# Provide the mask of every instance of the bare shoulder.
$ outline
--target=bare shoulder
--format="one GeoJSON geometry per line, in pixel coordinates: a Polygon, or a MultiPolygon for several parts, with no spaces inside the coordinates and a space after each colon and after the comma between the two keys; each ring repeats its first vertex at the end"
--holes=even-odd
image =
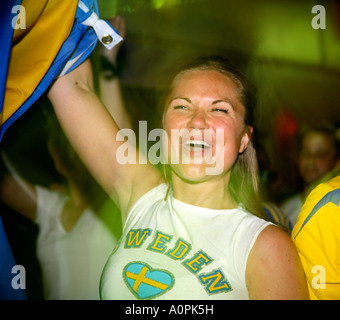
{"type": "Polygon", "coordinates": [[[258,252],[270,250],[281,249],[284,247],[288,250],[295,250],[293,243],[288,235],[285,231],[278,227],[273,225],[270,225],[263,229],[263,230],[259,235],[252,250],[258,252]]]}
{"type": "Polygon", "coordinates": [[[278,227],[274,226],[268,226],[260,233],[249,255],[247,266],[246,279],[250,297],[252,299],[308,299],[308,295],[305,278],[301,263],[294,245],[287,233],[278,227]]]}

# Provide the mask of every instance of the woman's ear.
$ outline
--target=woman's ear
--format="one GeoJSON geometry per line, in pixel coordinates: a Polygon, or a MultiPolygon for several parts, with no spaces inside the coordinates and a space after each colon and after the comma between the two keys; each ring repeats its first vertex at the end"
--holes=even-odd
{"type": "Polygon", "coordinates": [[[239,154],[242,154],[246,149],[251,139],[251,138],[253,131],[253,127],[251,126],[246,126],[242,137],[239,150],[239,154]]]}

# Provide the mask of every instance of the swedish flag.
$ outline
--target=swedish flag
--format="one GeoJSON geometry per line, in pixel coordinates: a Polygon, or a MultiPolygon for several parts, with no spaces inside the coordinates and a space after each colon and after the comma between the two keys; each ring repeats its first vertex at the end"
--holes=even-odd
{"type": "Polygon", "coordinates": [[[69,72],[86,60],[97,44],[98,39],[109,49],[122,40],[122,39],[109,24],[99,18],[99,8],[96,0],[42,0],[38,1],[24,0],[12,0],[7,3],[2,2],[0,6],[7,9],[7,19],[1,21],[6,32],[1,39],[1,47],[6,49],[1,54],[1,61],[8,61],[8,67],[2,70],[0,86],[2,91],[3,105],[0,105],[1,116],[0,141],[7,128],[27,110],[47,89],[55,78],[69,72]]]}
{"type": "MultiPolygon", "coordinates": [[[[63,75],[69,72],[86,60],[95,47],[99,39],[109,50],[122,39],[110,25],[99,18],[99,8],[96,0],[7,0],[0,3],[1,14],[0,25],[0,59],[1,63],[0,76],[0,141],[7,128],[25,112],[47,89],[55,78],[63,75]]],[[[11,273],[15,262],[0,218],[0,299],[25,299],[26,295],[24,290],[13,289],[12,280],[15,275],[11,273]]]]}

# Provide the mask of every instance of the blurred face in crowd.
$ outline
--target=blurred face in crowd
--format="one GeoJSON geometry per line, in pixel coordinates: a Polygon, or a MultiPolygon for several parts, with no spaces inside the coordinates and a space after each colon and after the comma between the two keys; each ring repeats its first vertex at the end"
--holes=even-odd
{"type": "Polygon", "coordinates": [[[336,152],[334,142],[332,138],[328,135],[324,133],[320,132],[309,132],[303,139],[299,157],[299,167],[300,173],[306,184],[308,184],[320,178],[334,168],[336,163],[336,152]]]}

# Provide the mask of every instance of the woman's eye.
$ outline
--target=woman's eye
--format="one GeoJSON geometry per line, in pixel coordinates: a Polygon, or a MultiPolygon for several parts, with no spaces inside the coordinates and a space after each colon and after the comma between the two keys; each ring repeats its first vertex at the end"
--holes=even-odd
{"type": "Polygon", "coordinates": [[[227,109],[219,108],[214,108],[212,111],[222,112],[226,114],[230,113],[229,112],[227,109]]]}
{"type": "Polygon", "coordinates": [[[177,105],[179,106],[174,106],[175,111],[176,110],[181,109],[187,109],[187,107],[182,105],[177,105]]]}

